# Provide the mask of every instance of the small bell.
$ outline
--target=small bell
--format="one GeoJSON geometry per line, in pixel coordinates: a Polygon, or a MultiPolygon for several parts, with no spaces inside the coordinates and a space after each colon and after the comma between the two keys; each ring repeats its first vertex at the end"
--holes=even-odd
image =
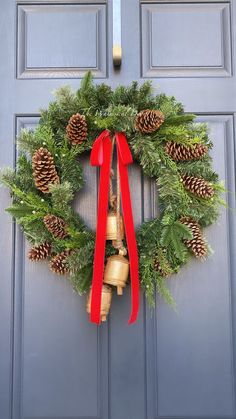
{"type": "MultiPolygon", "coordinates": [[[[107,286],[108,285],[103,285],[102,287],[101,304],[100,313],[100,317],[102,322],[105,322],[110,309],[112,297],[112,291],[111,287],[107,286]]],[[[87,302],[86,310],[89,315],[91,311],[91,289],[90,291],[87,302]]]]}
{"type": "Polygon", "coordinates": [[[117,288],[117,292],[118,296],[123,294],[123,289],[126,285],[129,273],[129,262],[127,258],[126,258],[121,254],[117,255],[114,255],[109,257],[105,268],[104,277],[104,283],[118,287],[117,288]]]}
{"type": "MultiPolygon", "coordinates": [[[[107,240],[116,240],[118,239],[117,228],[117,215],[115,212],[111,211],[108,213],[107,220],[106,239],[107,240]]],[[[123,217],[120,215],[118,216],[119,220],[119,230],[120,228],[119,235],[119,239],[122,240],[124,239],[124,228],[123,217]]]]}

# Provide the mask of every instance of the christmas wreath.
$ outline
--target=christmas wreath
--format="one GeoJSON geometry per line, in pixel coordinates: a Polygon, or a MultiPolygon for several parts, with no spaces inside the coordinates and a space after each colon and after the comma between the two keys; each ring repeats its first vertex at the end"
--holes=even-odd
{"type": "MultiPolygon", "coordinates": [[[[147,82],[140,86],[135,81],[129,87],[119,86],[113,91],[107,84],[93,85],[91,73],[87,73],[76,93],[72,92],[69,87],[62,87],[56,93],[56,99],[46,110],[42,110],[39,123],[34,131],[22,129],[17,142],[22,153],[18,158],[16,170],[3,169],[0,181],[10,189],[13,202],[7,210],[18,222],[31,246],[28,256],[31,261],[40,261],[48,259],[51,271],[60,275],[66,274],[74,289],[80,294],[89,292],[93,277],[93,257],[103,259],[98,263],[103,283],[94,284],[94,301],[92,292],[88,300],[87,309],[91,312],[91,304],[95,304],[95,310],[104,321],[111,302],[111,286],[116,286],[120,295],[128,278],[129,262],[126,256],[128,244],[129,260],[134,259],[133,266],[137,280],[137,269],[134,252],[138,249],[139,269],[139,281],[150,303],[153,304],[155,289],[169,304],[175,304],[165,280],[175,275],[191,256],[201,259],[206,258],[209,248],[202,234],[202,228],[214,223],[217,219],[219,207],[223,202],[220,196],[224,189],[212,167],[209,151],[212,147],[206,125],[194,122],[195,115],[184,113],[182,104],[164,94],[153,95],[151,84],[147,82]],[[103,205],[102,224],[106,223],[106,247],[103,254],[99,255],[101,242],[94,232],[89,229],[73,208],[73,197],[83,188],[84,180],[80,158],[82,154],[92,149],[91,163],[101,166],[101,174],[105,170],[99,162],[102,154],[106,161],[106,146],[111,158],[103,164],[109,166],[109,180],[106,176],[102,181],[110,183],[100,185],[100,193],[109,186],[109,202],[106,202],[106,192],[99,205],[103,205]],[[143,173],[156,181],[158,192],[159,217],[145,221],[136,232],[136,240],[132,234],[133,223],[128,191],[127,166],[133,158],[142,168],[143,173]],[[114,148],[120,156],[120,166],[113,170],[112,159],[114,148]],[[125,233],[121,209],[120,194],[123,212],[129,213],[125,219],[125,233]],[[107,264],[103,275],[104,256],[107,264]],[[95,302],[95,295],[101,294],[95,302]]],[[[133,319],[137,317],[138,301],[133,319]]],[[[97,225],[97,236],[101,235],[97,225]]]]}

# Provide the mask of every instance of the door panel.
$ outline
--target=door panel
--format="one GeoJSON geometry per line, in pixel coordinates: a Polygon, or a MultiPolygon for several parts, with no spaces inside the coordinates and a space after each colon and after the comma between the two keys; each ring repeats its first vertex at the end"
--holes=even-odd
{"type": "Polygon", "coordinates": [[[222,76],[229,77],[231,74],[231,52],[230,29],[230,3],[210,3],[206,2],[196,3],[191,2],[182,4],[178,3],[161,3],[143,4],[141,10],[142,40],[142,65],[143,77],[218,77],[222,76]]]}
{"type": "MultiPolygon", "coordinates": [[[[214,253],[207,262],[207,266],[196,261],[182,270],[180,277],[170,281],[170,287],[178,306],[178,314],[172,312],[161,302],[157,301],[157,307],[152,331],[156,329],[154,360],[156,364],[154,376],[156,383],[156,398],[158,402],[157,411],[159,416],[200,417],[234,416],[234,374],[232,336],[232,298],[231,267],[233,263],[233,255],[230,250],[233,240],[232,221],[223,210],[217,226],[206,229],[206,237],[214,249],[214,253]]],[[[213,156],[215,169],[226,182],[226,186],[230,191],[234,190],[235,161],[231,153],[233,145],[233,117],[224,115],[218,116],[206,116],[198,119],[209,124],[214,142],[213,156]]]]}
{"type": "MultiPolygon", "coordinates": [[[[0,419],[99,419],[210,418],[235,418],[235,301],[235,214],[230,210],[223,209],[218,224],[206,230],[206,235],[214,250],[212,257],[204,264],[194,261],[168,282],[177,303],[178,313],[173,311],[157,298],[155,310],[151,313],[142,295],[139,319],[135,325],[127,326],[130,308],[130,293],[128,287],[122,299],[114,295],[109,321],[98,328],[89,323],[85,310],[85,298],[76,295],[67,281],[50,273],[45,263],[34,265],[27,260],[27,246],[20,231],[2,210],[11,203],[7,191],[0,189],[1,221],[1,243],[0,342],[0,419]]],[[[0,82],[1,90],[0,113],[0,166],[14,165],[16,155],[15,134],[23,127],[34,129],[38,121],[38,108],[47,106],[52,97],[52,91],[62,85],[70,84],[74,89],[79,88],[80,78],[87,69],[92,69],[96,82],[105,81],[111,85],[126,84],[135,79],[141,82],[147,79],[153,80],[154,90],[174,95],[186,105],[186,111],[197,113],[199,121],[208,121],[215,147],[213,151],[214,166],[230,191],[227,197],[229,207],[234,207],[235,139],[234,116],[236,112],[234,63],[235,51],[235,1],[143,1],[136,0],[122,1],[122,38],[123,60],[121,69],[113,70],[112,55],[112,1],[98,0],[41,0],[29,1],[1,0],[0,35],[4,41],[0,48],[0,82]]],[[[139,167],[135,165],[128,169],[136,226],[158,214],[158,196],[154,182],[144,177],[139,167]]],[[[83,157],[85,187],[76,198],[75,207],[89,226],[95,228],[98,170],[89,166],[89,155],[83,157]]]]}
{"type": "MultiPolygon", "coordinates": [[[[145,357],[144,334],[145,329],[144,316],[144,308],[141,300],[139,319],[137,323],[130,326],[127,324],[130,313],[130,292],[126,289],[125,295],[121,298],[116,296],[112,304],[112,309],[110,319],[110,343],[109,347],[110,351],[110,401],[111,417],[115,419],[123,417],[127,417],[140,419],[145,417],[145,357]]],[[[131,192],[131,196],[136,226],[140,224],[142,220],[143,206],[143,182],[141,170],[138,166],[132,165],[129,169],[129,179],[131,192]]]]}
{"type": "Polygon", "coordinates": [[[59,5],[50,3],[47,5],[36,4],[22,5],[18,4],[17,11],[17,22],[18,26],[17,37],[17,78],[53,78],[80,77],[89,69],[93,70],[95,77],[105,77],[106,73],[106,4],[97,5],[69,4],[59,5]]]}
{"type": "MultiPolygon", "coordinates": [[[[85,297],[81,297],[78,302],[78,295],[73,292],[66,279],[51,274],[46,263],[40,266],[29,261],[27,257],[29,246],[25,242],[17,227],[15,249],[17,270],[15,276],[15,334],[13,379],[16,390],[13,397],[13,418],[86,417],[101,417],[101,408],[105,416],[107,401],[107,332],[102,338],[102,331],[89,323],[85,309],[86,302],[85,297]]],[[[90,167],[88,154],[83,159],[85,186],[82,193],[75,199],[74,206],[79,213],[85,215],[84,219],[90,227],[95,228],[98,174],[96,169],[90,167]]],[[[38,116],[17,116],[16,123],[18,130],[23,128],[34,129],[38,122],[38,116]]]]}

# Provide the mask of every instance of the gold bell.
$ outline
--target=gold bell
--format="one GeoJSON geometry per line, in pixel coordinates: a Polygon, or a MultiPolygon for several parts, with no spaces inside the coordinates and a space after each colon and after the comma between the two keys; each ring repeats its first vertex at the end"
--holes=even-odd
{"type": "MultiPolygon", "coordinates": [[[[111,212],[108,213],[107,220],[106,236],[106,240],[116,240],[118,239],[117,228],[117,215],[116,213],[111,211],[111,212]]],[[[120,214],[119,217],[119,230],[120,235],[119,239],[122,240],[124,239],[124,227],[123,218],[120,214]]]]}
{"type": "Polygon", "coordinates": [[[104,283],[118,287],[117,288],[117,292],[118,296],[123,294],[123,289],[126,285],[129,273],[129,263],[128,259],[124,257],[125,256],[118,254],[120,255],[114,255],[109,257],[105,268],[104,277],[104,283]]]}
{"type": "MultiPolygon", "coordinates": [[[[100,317],[102,322],[105,322],[110,309],[112,297],[112,291],[111,287],[107,286],[108,285],[103,285],[102,287],[101,304],[100,313],[100,317]]],[[[90,315],[91,309],[91,289],[90,291],[87,302],[86,310],[90,315]]]]}

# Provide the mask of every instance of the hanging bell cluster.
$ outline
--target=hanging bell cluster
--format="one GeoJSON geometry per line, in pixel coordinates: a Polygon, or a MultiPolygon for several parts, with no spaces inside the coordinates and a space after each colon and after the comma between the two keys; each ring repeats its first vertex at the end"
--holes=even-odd
{"type": "MultiPolygon", "coordinates": [[[[106,321],[106,319],[110,309],[112,297],[112,287],[117,287],[117,295],[123,295],[123,289],[126,285],[128,279],[129,273],[129,263],[128,259],[124,255],[127,253],[124,247],[120,247],[122,242],[117,233],[116,223],[114,221],[114,217],[116,220],[116,215],[113,213],[108,215],[107,230],[107,240],[111,240],[115,248],[117,248],[117,243],[120,243],[119,254],[110,256],[107,260],[106,266],[105,267],[101,301],[100,316],[102,322],[106,321]]],[[[87,303],[87,311],[90,315],[91,303],[91,289],[90,291],[87,303]]],[[[123,226],[123,219],[120,215],[120,225],[123,226]]],[[[123,230],[122,240],[124,237],[124,226],[122,232],[123,230]]]]}
{"type": "MultiPolygon", "coordinates": [[[[113,194],[112,179],[114,173],[111,168],[110,185],[110,196],[109,201],[110,205],[110,209],[107,216],[106,240],[111,241],[114,248],[118,250],[118,254],[110,256],[107,260],[106,267],[105,265],[102,293],[100,315],[101,321],[106,321],[106,318],[109,312],[112,298],[112,287],[117,287],[117,295],[122,295],[128,279],[129,273],[129,259],[124,256],[128,253],[123,245],[123,241],[125,237],[124,224],[123,218],[120,212],[120,190],[119,169],[117,165],[117,188],[116,195],[113,194]]],[[[91,290],[90,292],[87,304],[87,312],[90,313],[91,303],[91,290]]]]}

